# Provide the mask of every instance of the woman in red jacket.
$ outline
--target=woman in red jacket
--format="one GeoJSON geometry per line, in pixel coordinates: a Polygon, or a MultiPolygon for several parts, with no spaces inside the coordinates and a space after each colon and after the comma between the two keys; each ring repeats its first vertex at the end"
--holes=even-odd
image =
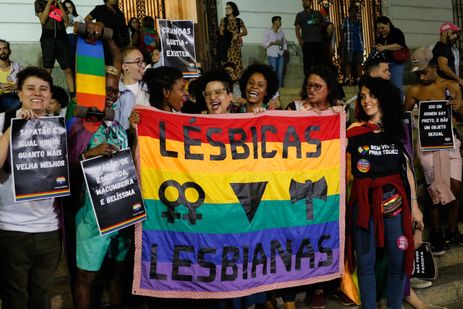
{"type": "MultiPolygon", "coordinates": [[[[353,232],[353,242],[356,253],[359,285],[362,307],[366,309],[376,308],[375,262],[377,257],[377,250],[386,250],[388,267],[387,280],[387,307],[393,309],[401,309],[406,277],[411,275],[414,253],[414,246],[412,232],[412,221],[416,221],[416,228],[423,229],[422,215],[417,204],[414,178],[407,152],[401,141],[404,133],[402,122],[403,108],[399,90],[389,81],[378,78],[367,78],[361,83],[359,96],[357,121],[347,130],[348,144],[347,150],[351,157],[351,169],[353,181],[348,209],[348,232],[353,232]]],[[[348,233],[347,252],[348,258],[352,259],[352,239],[348,233]]]]}

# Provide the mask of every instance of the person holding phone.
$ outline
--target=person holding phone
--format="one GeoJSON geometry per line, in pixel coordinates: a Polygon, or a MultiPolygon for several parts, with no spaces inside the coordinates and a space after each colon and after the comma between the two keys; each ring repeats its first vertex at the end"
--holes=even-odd
{"type": "Polygon", "coordinates": [[[69,22],[69,18],[61,2],[54,0],[36,0],[34,4],[35,8],[35,14],[39,19],[42,26],[42,32],[40,40],[42,55],[43,67],[51,74],[54,66],[55,60],[57,60],[61,69],[65,72],[68,89],[71,97],[75,97],[75,91],[74,80],[71,69],[70,58],[70,48],[68,38],[66,32],[66,26],[69,22]]]}

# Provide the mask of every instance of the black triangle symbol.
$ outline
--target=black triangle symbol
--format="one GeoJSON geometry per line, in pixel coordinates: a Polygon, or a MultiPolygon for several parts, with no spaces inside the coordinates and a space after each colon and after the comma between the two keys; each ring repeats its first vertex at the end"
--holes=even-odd
{"type": "Polygon", "coordinates": [[[251,223],[254,217],[261,200],[266,188],[267,182],[253,182],[251,183],[232,183],[230,184],[236,195],[247,216],[250,223],[251,223]]]}

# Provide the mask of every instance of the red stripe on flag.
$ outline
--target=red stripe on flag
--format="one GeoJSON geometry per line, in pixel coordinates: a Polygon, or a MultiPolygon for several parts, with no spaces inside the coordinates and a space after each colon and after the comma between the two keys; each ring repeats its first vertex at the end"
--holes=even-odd
{"type": "Polygon", "coordinates": [[[339,139],[340,131],[340,115],[308,116],[304,117],[300,117],[301,113],[294,117],[295,113],[287,112],[289,116],[282,116],[283,113],[279,113],[278,117],[269,115],[264,115],[260,117],[242,118],[232,114],[225,117],[215,118],[207,116],[168,113],[160,112],[144,109],[139,109],[141,121],[137,132],[141,136],[147,136],[158,139],[162,128],[164,128],[165,135],[165,139],[179,141],[183,142],[188,135],[190,139],[199,140],[204,143],[208,143],[208,131],[210,136],[216,142],[228,144],[230,139],[231,134],[235,140],[243,140],[242,131],[246,134],[245,142],[249,143],[253,141],[254,137],[259,143],[264,135],[267,142],[280,142],[284,140],[285,136],[292,142],[294,138],[293,130],[302,142],[306,141],[305,136],[306,132],[310,132],[309,137],[321,141],[339,139]],[[248,129],[241,129],[244,127],[248,129]]]}
{"type": "Polygon", "coordinates": [[[96,94],[82,93],[77,92],[79,93],[76,93],[76,102],[77,100],[79,106],[92,107],[92,106],[96,107],[100,110],[103,110],[105,106],[105,96],[96,94]]]}

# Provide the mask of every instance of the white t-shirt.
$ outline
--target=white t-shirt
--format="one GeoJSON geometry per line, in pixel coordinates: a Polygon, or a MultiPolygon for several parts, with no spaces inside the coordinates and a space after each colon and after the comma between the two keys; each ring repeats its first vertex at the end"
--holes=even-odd
{"type": "MultiPolygon", "coordinates": [[[[4,172],[3,167],[0,170],[0,230],[16,231],[34,233],[56,231],[59,227],[58,213],[54,206],[54,199],[50,198],[36,201],[20,202],[15,203],[13,192],[13,176],[4,172]]],[[[0,136],[2,135],[5,119],[5,113],[0,113],[0,136]]],[[[18,116],[19,111],[16,112],[18,116]]]]}
{"type": "Polygon", "coordinates": [[[66,33],[69,34],[73,34],[74,32],[74,24],[75,22],[84,23],[84,19],[83,17],[79,15],[76,17],[72,16],[74,15],[69,15],[69,26],[66,27],[66,33]]]}
{"type": "Polygon", "coordinates": [[[149,97],[147,93],[143,90],[140,83],[134,83],[136,84],[126,85],[124,86],[133,93],[135,97],[135,105],[137,105],[150,106],[149,101],[149,97]]]}

